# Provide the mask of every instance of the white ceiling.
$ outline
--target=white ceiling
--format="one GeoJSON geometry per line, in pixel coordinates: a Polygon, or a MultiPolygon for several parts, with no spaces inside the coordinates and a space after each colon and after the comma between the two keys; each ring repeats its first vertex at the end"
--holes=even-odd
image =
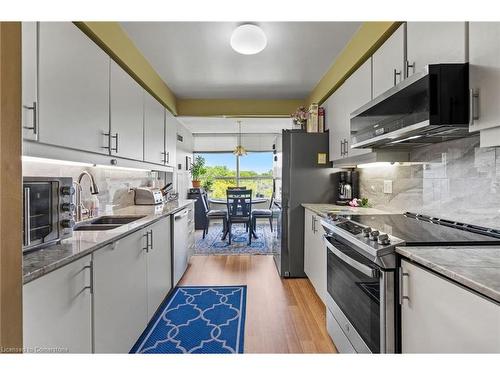
{"type": "Polygon", "coordinates": [[[123,22],[122,26],[140,50],[178,98],[234,98],[263,99],[278,98],[282,99],[305,98],[325,73],[361,24],[360,22],[268,22],[258,23],[266,34],[268,41],[267,47],[261,53],[254,55],[241,55],[232,50],[229,42],[232,31],[241,23],[235,22],[123,22]]]}
{"type": "Polygon", "coordinates": [[[292,120],[289,118],[230,118],[208,117],[183,117],[181,116],[176,118],[192,133],[195,134],[206,133],[210,134],[219,133],[238,133],[238,127],[237,120],[241,121],[241,133],[247,133],[263,134],[266,133],[281,133],[282,129],[292,128],[292,120]]]}

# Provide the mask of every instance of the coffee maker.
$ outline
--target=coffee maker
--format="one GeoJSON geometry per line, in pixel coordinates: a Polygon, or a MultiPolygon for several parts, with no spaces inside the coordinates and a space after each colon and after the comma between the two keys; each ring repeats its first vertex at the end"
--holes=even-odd
{"type": "Polygon", "coordinates": [[[346,171],[342,171],[337,173],[337,181],[338,191],[336,197],[336,204],[342,205],[346,205],[354,198],[359,198],[359,179],[358,172],[353,170],[346,171]]]}

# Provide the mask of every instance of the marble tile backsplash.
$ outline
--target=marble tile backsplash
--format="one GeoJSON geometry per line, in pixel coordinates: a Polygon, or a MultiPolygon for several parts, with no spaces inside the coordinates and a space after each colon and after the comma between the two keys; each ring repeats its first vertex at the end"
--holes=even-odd
{"type": "MultiPolygon", "coordinates": [[[[172,173],[115,169],[111,168],[91,167],[85,167],[69,165],[23,161],[23,176],[33,176],[72,177],[75,181],[83,170],[89,171],[94,177],[99,188],[99,192],[98,197],[100,210],[110,211],[113,208],[120,208],[129,206],[134,204],[134,192],[130,189],[141,186],[148,186],[163,187],[166,182],[172,182],[172,173]]],[[[86,176],[82,181],[82,199],[85,205],[90,198],[90,189],[89,180],[86,176]]]]}
{"type": "Polygon", "coordinates": [[[411,160],[422,164],[402,166],[396,165],[357,169],[360,173],[360,191],[362,197],[367,197],[373,207],[394,212],[412,211],[449,219],[496,228],[500,228],[500,148],[479,148],[479,137],[471,137],[422,147],[411,152],[411,160]],[[392,180],[392,194],[387,194],[383,192],[384,180],[392,180]]]}

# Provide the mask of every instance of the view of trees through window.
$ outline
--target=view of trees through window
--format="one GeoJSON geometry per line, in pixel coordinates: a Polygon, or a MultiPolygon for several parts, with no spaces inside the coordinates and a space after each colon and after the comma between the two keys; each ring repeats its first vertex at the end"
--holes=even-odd
{"type": "Polygon", "coordinates": [[[270,198],[273,190],[272,167],[273,156],[272,152],[249,152],[246,156],[239,157],[239,178],[238,180],[237,161],[237,157],[231,153],[197,153],[205,159],[206,165],[206,173],[202,179],[202,186],[210,192],[210,196],[214,198],[226,198],[226,191],[229,187],[242,186],[252,190],[253,196],[265,197],[270,198]]]}

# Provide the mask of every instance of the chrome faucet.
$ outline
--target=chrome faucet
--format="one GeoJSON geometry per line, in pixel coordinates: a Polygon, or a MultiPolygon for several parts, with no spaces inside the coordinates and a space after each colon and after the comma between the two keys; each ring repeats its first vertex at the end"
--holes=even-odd
{"type": "Polygon", "coordinates": [[[81,182],[84,176],[88,176],[91,182],[90,189],[90,193],[93,195],[98,195],[99,191],[98,187],[92,174],[87,171],[83,171],[79,176],[77,180],[73,182],[76,187],[76,192],[75,196],[76,204],[76,222],[82,221],[83,217],[83,214],[89,215],[90,218],[92,214],[82,203],[81,195],[82,191],[81,182]]]}

